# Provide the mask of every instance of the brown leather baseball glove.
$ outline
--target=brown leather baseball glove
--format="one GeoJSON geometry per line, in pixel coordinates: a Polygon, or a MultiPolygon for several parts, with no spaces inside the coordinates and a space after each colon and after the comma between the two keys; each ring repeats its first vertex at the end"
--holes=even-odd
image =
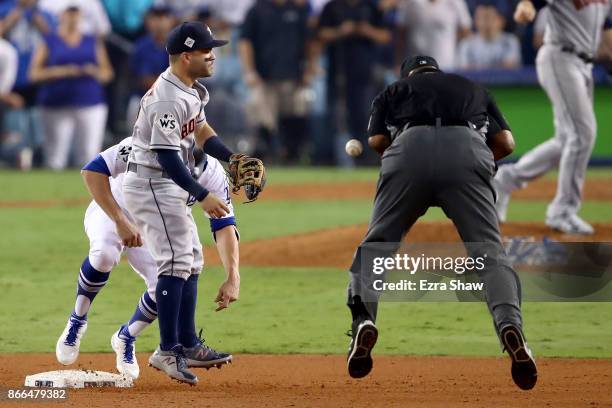
{"type": "Polygon", "coordinates": [[[232,187],[233,193],[237,193],[243,186],[247,199],[251,202],[257,200],[259,194],[263,189],[266,183],[266,176],[264,164],[260,159],[249,157],[243,154],[233,154],[230,158],[228,170],[228,174],[232,187]]]}

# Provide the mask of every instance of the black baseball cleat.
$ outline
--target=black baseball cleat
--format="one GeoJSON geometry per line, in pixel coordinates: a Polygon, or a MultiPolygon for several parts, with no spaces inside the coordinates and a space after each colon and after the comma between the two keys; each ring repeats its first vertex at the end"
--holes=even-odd
{"type": "Polygon", "coordinates": [[[512,361],[511,374],[516,385],[523,390],[528,390],[533,389],[537,381],[537,369],[534,357],[525,340],[521,330],[513,325],[509,325],[502,328],[500,332],[501,340],[512,361]]]}
{"type": "Polygon", "coordinates": [[[354,323],[351,335],[352,339],[349,348],[347,364],[349,375],[353,378],[362,378],[368,375],[372,369],[373,363],[371,356],[371,352],[376,343],[378,335],[378,331],[374,323],[370,320],[364,320],[355,325],[354,323]]]}

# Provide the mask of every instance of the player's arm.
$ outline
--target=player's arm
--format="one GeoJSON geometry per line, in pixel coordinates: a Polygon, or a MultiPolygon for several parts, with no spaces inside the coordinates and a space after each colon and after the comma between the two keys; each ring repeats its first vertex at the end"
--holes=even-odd
{"type": "Polygon", "coordinates": [[[217,219],[210,219],[211,230],[215,241],[219,255],[227,275],[226,279],[221,285],[214,301],[218,303],[217,311],[228,307],[229,303],[238,299],[240,282],[239,267],[239,250],[238,246],[239,238],[236,222],[231,201],[230,190],[228,179],[222,166],[218,160],[204,155],[203,159],[206,163],[205,168],[198,178],[198,182],[212,193],[224,199],[229,209],[228,213],[225,217],[217,219]]]}
{"type": "Polygon", "coordinates": [[[376,97],[373,102],[368,127],[368,144],[372,149],[377,151],[381,156],[387,148],[391,145],[391,135],[386,125],[387,101],[386,89],[376,97]]]}
{"type": "Polygon", "coordinates": [[[203,122],[196,130],[196,144],[207,154],[215,158],[224,162],[229,162],[231,157],[234,153],[223,143],[214,130],[207,122],[203,122]]]}
{"type": "Polygon", "coordinates": [[[149,116],[153,124],[152,129],[150,147],[152,151],[156,153],[159,164],[171,179],[180,187],[198,200],[202,208],[212,217],[221,217],[227,214],[228,209],[224,202],[206,189],[194,179],[185,165],[180,155],[182,138],[179,124],[186,121],[186,116],[177,103],[171,102],[158,102],[154,107],[149,106],[149,116]]]}
{"type": "Polygon", "coordinates": [[[228,307],[230,303],[239,298],[240,279],[239,268],[239,246],[237,233],[234,225],[228,225],[214,232],[215,234],[216,246],[226,274],[226,279],[219,288],[215,301],[218,305],[216,312],[228,307]]]}
{"type": "Polygon", "coordinates": [[[84,182],[90,194],[94,200],[115,224],[118,234],[122,241],[123,245],[130,247],[142,246],[142,239],[137,229],[128,219],[116,201],[112,193],[109,181],[111,174],[106,163],[100,154],[85,166],[81,171],[84,182]]]}

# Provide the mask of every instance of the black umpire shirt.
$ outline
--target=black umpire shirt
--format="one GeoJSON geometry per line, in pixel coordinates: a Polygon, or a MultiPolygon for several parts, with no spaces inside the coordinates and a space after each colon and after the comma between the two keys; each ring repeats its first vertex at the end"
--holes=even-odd
{"type": "Polygon", "coordinates": [[[416,73],[406,78],[401,79],[385,88],[373,101],[368,132],[369,136],[380,134],[387,135],[392,141],[410,123],[416,124],[435,123],[436,118],[441,118],[442,125],[464,121],[473,123],[479,132],[490,138],[502,129],[510,130],[509,126],[496,104],[491,94],[483,87],[465,78],[458,75],[439,72],[416,73]]]}

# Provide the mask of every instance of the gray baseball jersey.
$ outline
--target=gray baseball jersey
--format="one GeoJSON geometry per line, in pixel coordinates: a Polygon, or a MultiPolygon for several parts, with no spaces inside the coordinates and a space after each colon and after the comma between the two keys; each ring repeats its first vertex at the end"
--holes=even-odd
{"type": "Polygon", "coordinates": [[[549,44],[566,45],[573,46],[578,52],[582,52],[590,55],[595,55],[601,39],[602,28],[606,19],[611,17],[611,5],[610,0],[548,0],[549,8],[548,23],[545,32],[544,43],[549,44]]]}
{"type": "Polygon", "coordinates": [[[516,164],[502,166],[496,176],[496,184],[507,193],[523,186],[529,181],[557,167],[559,172],[556,196],[547,208],[547,221],[553,225],[557,219],[576,215],[580,207],[582,199],[582,189],[588,163],[596,139],[596,120],[593,107],[593,88],[592,65],[586,57],[595,55],[601,39],[601,33],[612,15],[610,0],[548,0],[549,4],[544,44],[539,51],[536,61],[538,79],[549,98],[553,108],[555,131],[554,137],[545,142],[523,155],[516,164]]]}
{"type": "MultiPolygon", "coordinates": [[[[129,171],[125,174],[123,182],[123,194],[126,208],[131,214],[143,236],[150,252],[158,267],[158,274],[176,276],[186,279],[192,274],[198,274],[202,264],[202,251],[196,225],[189,206],[189,194],[170,179],[165,177],[160,173],[149,177],[138,172],[129,171]]],[[[161,170],[155,149],[167,149],[179,151],[184,162],[192,173],[194,166],[193,148],[195,144],[195,131],[205,120],[203,106],[208,100],[208,93],[202,85],[196,82],[193,88],[188,87],[173,74],[170,68],[159,76],[149,92],[142,98],[140,112],[134,127],[129,162],[150,168],[161,170]]]]}
{"type": "Polygon", "coordinates": [[[193,172],[194,164],[193,149],[195,145],[195,138],[194,133],[197,127],[206,121],[204,108],[209,98],[206,88],[197,81],[192,88],[187,86],[168,69],[160,75],[154,85],[143,97],[140,104],[140,111],[133,130],[133,143],[130,161],[138,164],[157,169],[161,169],[154,149],[167,149],[180,151],[182,159],[189,170],[193,172]]]}

